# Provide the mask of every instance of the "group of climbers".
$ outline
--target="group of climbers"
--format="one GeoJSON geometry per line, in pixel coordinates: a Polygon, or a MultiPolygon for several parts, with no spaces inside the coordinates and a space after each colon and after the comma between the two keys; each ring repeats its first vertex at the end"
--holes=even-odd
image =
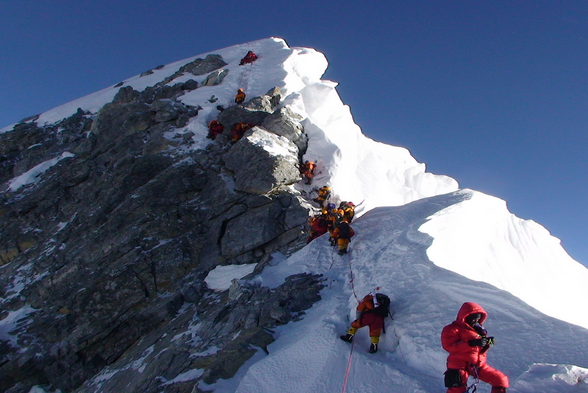
{"type": "Polygon", "coordinates": [[[355,233],[350,224],[354,216],[354,204],[351,202],[341,202],[338,208],[332,203],[328,203],[327,206],[322,208],[320,214],[310,218],[309,223],[310,231],[308,243],[328,232],[329,232],[331,245],[336,246],[340,255],[347,253],[349,244],[355,233]]]}
{"type": "MultiPolygon", "coordinates": [[[[231,143],[234,143],[241,139],[246,131],[255,126],[252,123],[238,122],[232,125],[231,132],[231,143]]],[[[224,128],[222,124],[216,120],[214,120],[209,123],[209,130],[207,138],[215,140],[218,135],[222,134],[224,128]]]]}
{"type": "MultiPolygon", "coordinates": [[[[252,123],[238,122],[231,127],[231,142],[233,143],[239,140],[247,130],[253,127],[252,123]]],[[[208,133],[207,138],[215,140],[217,136],[223,133],[224,129],[223,125],[218,120],[211,120],[208,126],[208,133]]],[[[240,65],[251,63],[257,59],[257,55],[251,51],[248,51],[245,57],[240,61],[240,65]]],[[[241,105],[245,101],[246,95],[243,88],[239,88],[234,100],[237,105],[241,105]]]]}

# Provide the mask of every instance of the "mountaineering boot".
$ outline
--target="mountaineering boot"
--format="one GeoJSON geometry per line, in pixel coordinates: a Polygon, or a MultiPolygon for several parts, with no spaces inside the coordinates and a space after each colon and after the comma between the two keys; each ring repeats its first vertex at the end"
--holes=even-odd
{"type": "Polygon", "coordinates": [[[370,344],[369,353],[373,353],[372,354],[377,352],[378,348],[378,344],[372,343],[370,344]]]}
{"type": "Polygon", "coordinates": [[[502,387],[492,387],[491,392],[492,393],[506,393],[506,388],[502,387]]]}
{"type": "Polygon", "coordinates": [[[341,340],[351,343],[354,335],[352,334],[347,333],[347,334],[340,336],[341,340]]]}
{"type": "Polygon", "coordinates": [[[339,255],[342,255],[348,252],[347,251],[346,249],[340,249],[338,252],[339,255]]]}

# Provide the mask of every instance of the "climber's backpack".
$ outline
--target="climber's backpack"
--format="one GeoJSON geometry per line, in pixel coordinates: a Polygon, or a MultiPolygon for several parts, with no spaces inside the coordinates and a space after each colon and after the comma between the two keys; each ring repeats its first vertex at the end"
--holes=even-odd
{"type": "Polygon", "coordinates": [[[338,226],[339,234],[339,238],[345,239],[349,239],[350,237],[350,228],[349,224],[345,222],[341,222],[338,226]]]}
{"type": "Polygon", "coordinates": [[[390,306],[390,298],[386,295],[377,292],[376,296],[376,300],[379,306],[375,308],[373,312],[378,315],[382,316],[384,318],[388,317],[390,314],[389,308],[390,306]]]}

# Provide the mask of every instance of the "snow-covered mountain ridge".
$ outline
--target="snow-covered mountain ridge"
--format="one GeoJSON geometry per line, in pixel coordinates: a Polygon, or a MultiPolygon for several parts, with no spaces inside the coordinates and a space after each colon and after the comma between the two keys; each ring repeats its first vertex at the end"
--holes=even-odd
{"type": "MultiPolygon", "coordinates": [[[[518,219],[507,210],[505,202],[472,190],[459,190],[455,179],[431,174],[403,148],[385,145],[365,137],[336,93],[336,83],[320,80],[328,65],[324,55],[310,48],[289,48],[283,40],[271,38],[211,52],[223,56],[229,72],[221,85],[200,87],[178,98],[184,104],[203,108],[178,133],[192,136],[191,150],[204,149],[210,142],[206,137],[208,122],[218,116],[217,105],[229,106],[238,87],[244,87],[249,97],[262,95],[274,85],[282,88],[282,104],[300,115],[309,140],[305,158],[319,161],[314,186],[330,184],[336,201],[350,200],[361,204],[350,256],[335,256],[325,237],[317,240],[283,261],[276,254],[273,264],[250,281],[274,287],[293,274],[304,272],[325,274],[330,286],[322,292],[323,300],[316,304],[301,321],[280,327],[266,357],[260,351],[233,379],[208,386],[200,381],[199,390],[251,392],[328,392],[340,390],[350,350],[337,336],[344,331],[355,306],[353,290],[362,295],[379,286],[393,298],[394,320],[382,342],[382,351],[371,357],[359,343],[347,391],[376,392],[388,385],[393,391],[430,392],[441,390],[445,356],[438,339],[442,327],[453,320],[463,301],[478,301],[490,314],[488,327],[499,343],[492,350],[490,363],[507,373],[515,384],[513,392],[588,391],[586,383],[588,320],[580,302],[587,297],[588,270],[570,258],[547,230],[535,222],[518,219]],[[251,66],[239,67],[238,60],[250,49],[260,56],[251,66]],[[551,381],[551,376],[564,373],[574,383],[551,381]],[[567,369],[538,365],[533,363],[576,365],[567,369]],[[350,270],[354,273],[354,289],[349,282],[350,270]],[[210,102],[213,94],[219,101],[210,102]]],[[[40,115],[35,121],[38,125],[53,124],[77,112],[77,108],[95,113],[116,96],[120,86],[108,88],[40,115]]],[[[151,74],[130,78],[123,83],[140,91],[175,73],[179,67],[205,54],[152,70],[151,74]]],[[[311,193],[311,187],[299,184],[294,187],[305,196],[311,193]]],[[[17,177],[10,184],[27,184],[25,178],[17,177]]],[[[236,270],[227,280],[248,274],[236,270]]],[[[172,82],[185,82],[191,78],[188,74],[172,82]]],[[[197,379],[197,371],[186,378],[197,379]]],[[[95,378],[107,378],[108,372],[95,378]]]]}

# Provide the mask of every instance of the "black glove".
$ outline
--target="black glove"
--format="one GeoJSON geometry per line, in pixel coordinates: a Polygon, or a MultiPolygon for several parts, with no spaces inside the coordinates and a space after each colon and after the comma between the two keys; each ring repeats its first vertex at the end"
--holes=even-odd
{"type": "Polygon", "coordinates": [[[489,338],[483,337],[479,339],[477,339],[469,340],[468,343],[470,347],[477,347],[475,346],[483,347],[490,344],[488,343],[490,342],[489,338]]]}

